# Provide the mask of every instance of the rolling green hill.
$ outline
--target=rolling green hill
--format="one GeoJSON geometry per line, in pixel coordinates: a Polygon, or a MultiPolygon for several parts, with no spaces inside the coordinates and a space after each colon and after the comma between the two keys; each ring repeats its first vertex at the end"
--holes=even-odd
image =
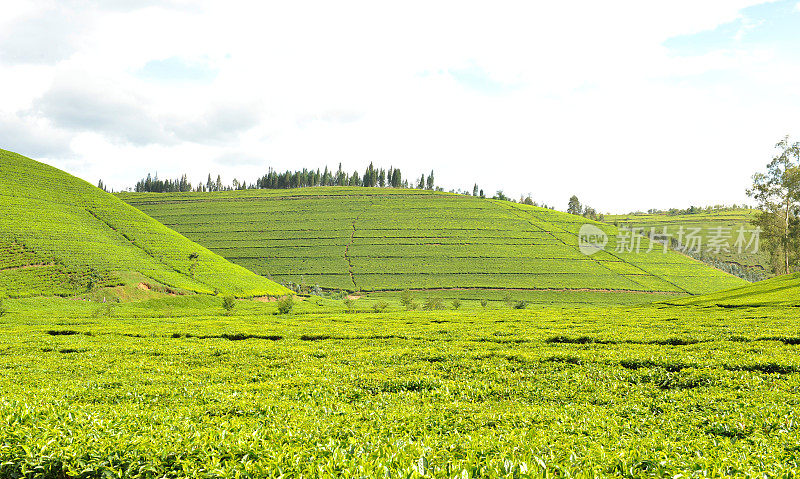
{"type": "Polygon", "coordinates": [[[663,233],[664,229],[675,240],[682,239],[681,243],[695,251],[686,253],[706,263],[751,281],[765,279],[772,271],[768,252],[761,250],[754,252],[754,244],[735,244],[739,238],[739,231],[744,230],[744,238],[748,243],[752,236],[753,226],[751,222],[755,217],[756,210],[748,209],[707,210],[699,213],[678,215],[652,214],[606,215],[605,222],[630,228],[639,228],[645,234],[653,231],[657,234],[663,233]],[[691,245],[690,234],[697,237],[696,243],[691,245]],[[714,238],[721,240],[715,243],[714,238]]]}
{"type": "Polygon", "coordinates": [[[104,287],[137,284],[143,289],[158,288],[164,291],[210,293],[217,291],[242,296],[286,294],[285,288],[232,263],[164,226],[116,197],[62,171],[11,152],[0,150],[0,207],[3,227],[0,231],[0,296],[73,295],[104,287]],[[190,259],[191,254],[197,254],[197,259],[190,259]]]}
{"type": "Polygon", "coordinates": [[[578,302],[598,302],[597,296],[614,296],[625,301],[651,301],[659,298],[716,291],[747,284],[740,279],[641,239],[641,251],[625,251],[632,244],[616,235],[616,227],[593,223],[611,236],[606,250],[587,257],[578,250],[578,231],[587,219],[550,210],[502,201],[428,191],[401,189],[323,187],[288,190],[253,190],[211,193],[143,194],[125,193],[119,197],[170,227],[228,259],[255,272],[282,281],[351,291],[376,292],[412,289],[449,292],[458,296],[499,298],[511,294],[541,302],[553,301],[554,297],[574,296],[578,302]]]}
{"type": "Polygon", "coordinates": [[[706,306],[738,307],[759,306],[771,306],[800,307],[800,273],[780,276],[741,287],[715,293],[688,298],[682,298],[676,301],[670,301],[671,304],[706,306]]]}

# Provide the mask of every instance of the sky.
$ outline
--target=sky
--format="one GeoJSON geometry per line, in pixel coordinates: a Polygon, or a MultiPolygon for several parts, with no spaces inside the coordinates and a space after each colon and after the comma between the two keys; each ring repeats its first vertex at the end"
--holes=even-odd
{"type": "Polygon", "coordinates": [[[290,2],[101,0],[4,1],[0,22],[0,147],[46,162],[96,184],[99,178],[116,190],[125,189],[150,172],[169,179],[187,173],[192,182],[204,181],[207,175],[250,182],[272,169],[335,168],[362,172],[368,164],[399,167],[407,178],[434,170],[439,187],[471,191],[476,182],[489,196],[499,190],[514,198],[524,195],[563,210],[572,194],[598,211],[620,213],[658,208],[744,203],[753,173],[765,169],[780,138],[800,135],[800,2],[792,1],[729,0],[532,1],[294,1],[290,2]]]}

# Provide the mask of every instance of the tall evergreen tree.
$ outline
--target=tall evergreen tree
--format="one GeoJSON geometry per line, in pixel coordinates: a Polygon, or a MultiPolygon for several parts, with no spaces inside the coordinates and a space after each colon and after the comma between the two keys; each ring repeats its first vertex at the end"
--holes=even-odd
{"type": "Polygon", "coordinates": [[[569,199],[567,213],[575,215],[581,215],[583,210],[580,202],[577,196],[574,195],[569,199]]]}

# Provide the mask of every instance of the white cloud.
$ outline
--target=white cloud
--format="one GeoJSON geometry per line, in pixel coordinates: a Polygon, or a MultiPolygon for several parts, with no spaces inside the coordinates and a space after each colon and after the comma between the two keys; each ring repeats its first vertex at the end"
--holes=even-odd
{"type": "MultiPolygon", "coordinates": [[[[800,66],[765,47],[715,50],[700,57],[676,56],[662,45],[667,38],[709,30],[741,17],[743,8],[763,1],[740,0],[647,2],[630,0],[618,2],[441,2],[237,2],[138,6],[136,2],[121,2],[113,8],[58,5],[33,10],[21,3],[0,27],[20,25],[40,33],[52,28],[53,39],[69,37],[68,47],[45,59],[37,57],[48,37],[32,36],[21,46],[0,37],[0,52],[15,51],[15,57],[0,62],[0,116],[30,138],[57,137],[82,161],[68,161],[58,148],[42,148],[50,160],[94,182],[99,176],[117,189],[156,169],[165,177],[188,171],[196,182],[210,171],[249,180],[263,174],[268,164],[277,168],[336,166],[341,161],[348,170],[375,164],[399,166],[412,175],[435,168],[438,180],[447,187],[469,188],[476,180],[487,192],[502,188],[509,194],[532,193],[537,200],[561,206],[573,192],[601,211],[741,201],[749,176],[767,161],[771,145],[794,125],[800,102],[795,92],[800,66]],[[201,66],[202,81],[191,81],[192,67],[163,82],[164,66],[201,66]],[[86,20],[75,24],[66,21],[72,15],[86,20]],[[67,9],[63,24],[56,21],[62,9],[67,9]]],[[[28,144],[6,134],[2,148],[28,144]]]]}

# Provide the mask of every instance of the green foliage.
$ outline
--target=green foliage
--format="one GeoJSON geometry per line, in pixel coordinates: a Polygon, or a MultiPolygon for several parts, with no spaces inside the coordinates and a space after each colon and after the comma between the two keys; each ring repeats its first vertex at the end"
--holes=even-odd
{"type": "Polygon", "coordinates": [[[433,310],[437,310],[444,309],[444,303],[442,297],[429,297],[425,299],[423,305],[423,309],[428,311],[433,310]]]}
{"type": "Polygon", "coordinates": [[[484,299],[481,299],[480,301],[480,305],[484,308],[486,308],[488,305],[488,300],[484,299]]]}
{"type": "Polygon", "coordinates": [[[800,258],[800,221],[797,214],[800,204],[800,142],[791,143],[788,136],[775,145],[779,152],[768,165],[766,173],[756,173],[753,178],[753,185],[746,193],[758,201],[760,211],[758,217],[754,223],[763,229],[763,243],[770,251],[773,266],[777,274],[787,274],[796,269],[800,258]]]}
{"type": "Polygon", "coordinates": [[[461,306],[461,300],[458,298],[454,298],[452,301],[452,308],[455,310],[459,309],[461,306]]]}
{"type": "Polygon", "coordinates": [[[581,215],[583,211],[583,208],[577,196],[574,195],[570,197],[568,204],[567,213],[574,215],[581,215]]]}
{"type": "Polygon", "coordinates": [[[605,219],[610,223],[630,229],[636,229],[646,235],[661,235],[665,232],[671,239],[672,248],[714,267],[750,281],[758,281],[774,270],[768,253],[761,244],[760,251],[755,252],[750,248],[742,248],[741,252],[733,246],[740,230],[747,230],[747,239],[750,239],[751,231],[756,227],[752,224],[758,219],[758,210],[733,208],[704,209],[696,208],[690,212],[674,210],[662,212],[629,214],[625,215],[608,215],[605,219]],[[731,248],[718,251],[709,247],[711,241],[720,231],[729,232],[731,236],[731,248]],[[701,252],[690,251],[687,237],[690,233],[698,238],[701,252]],[[684,239],[682,245],[677,241],[683,235],[684,239]]]}
{"type": "Polygon", "coordinates": [[[0,318],[4,317],[8,312],[8,310],[5,306],[2,299],[0,299],[0,318]]]}
{"type": "Polygon", "coordinates": [[[235,297],[231,296],[225,296],[223,299],[222,306],[225,311],[229,314],[233,311],[236,305],[236,301],[235,297]]]}
{"type": "Polygon", "coordinates": [[[298,314],[263,320],[276,303],[239,302],[237,316],[208,318],[208,309],[218,298],[188,297],[117,305],[114,319],[91,319],[91,305],[78,301],[6,300],[14,310],[0,329],[0,391],[0,477],[274,477],[498,477],[656,477],[793,476],[795,472],[796,392],[800,387],[800,361],[797,354],[800,313],[796,308],[689,308],[682,307],[592,308],[538,308],[535,313],[510,309],[343,314],[331,300],[331,310],[322,315],[298,301],[298,314]],[[180,310],[167,321],[152,314],[180,310]]]}
{"type": "Polygon", "coordinates": [[[669,301],[668,303],[686,305],[734,307],[782,306],[787,307],[797,307],[800,303],[800,273],[794,273],[789,275],[785,275],[758,282],[747,286],[701,296],[669,301]]]}
{"type": "Polygon", "coordinates": [[[277,306],[277,312],[280,314],[288,314],[293,311],[294,305],[294,301],[293,296],[288,295],[278,301],[277,306]]]}
{"type": "Polygon", "coordinates": [[[514,302],[512,296],[509,294],[507,292],[503,298],[503,302],[509,307],[512,307],[513,303],[514,302]]]}
{"type": "Polygon", "coordinates": [[[97,305],[93,313],[93,317],[98,318],[109,318],[114,316],[114,311],[115,307],[113,303],[105,302],[97,305]]]}
{"type": "Polygon", "coordinates": [[[408,310],[412,310],[416,308],[413,295],[409,290],[403,290],[400,296],[400,301],[404,308],[408,310]]]}
{"type": "Polygon", "coordinates": [[[346,311],[351,312],[353,312],[355,307],[355,302],[352,298],[348,297],[345,297],[343,301],[346,311]]]}
{"type": "Polygon", "coordinates": [[[0,263],[12,263],[12,267],[0,269],[1,296],[71,295],[117,285],[130,273],[136,273],[173,289],[209,294],[214,287],[238,296],[254,296],[266,294],[286,294],[284,288],[239,266],[196,244],[112,195],[60,170],[4,150],[0,150],[0,209],[3,213],[3,230],[0,234],[0,263]],[[190,258],[191,253],[198,253],[201,261],[195,269],[190,258]]]}
{"type": "Polygon", "coordinates": [[[388,308],[389,304],[385,301],[378,301],[372,305],[372,310],[377,313],[385,311],[388,308]]]}
{"type": "Polygon", "coordinates": [[[677,253],[650,247],[649,239],[642,238],[640,253],[614,252],[619,243],[616,227],[599,225],[610,236],[608,250],[588,257],[579,251],[578,234],[586,219],[539,207],[426,190],[320,187],[288,190],[254,190],[207,193],[123,194],[119,197],[230,260],[253,271],[285,283],[318,284],[323,288],[370,292],[384,291],[461,289],[466,290],[507,288],[534,293],[545,290],[555,297],[559,291],[597,291],[622,300],[624,292],[636,291],[686,295],[705,293],[743,285],[743,281],[677,253]]]}

